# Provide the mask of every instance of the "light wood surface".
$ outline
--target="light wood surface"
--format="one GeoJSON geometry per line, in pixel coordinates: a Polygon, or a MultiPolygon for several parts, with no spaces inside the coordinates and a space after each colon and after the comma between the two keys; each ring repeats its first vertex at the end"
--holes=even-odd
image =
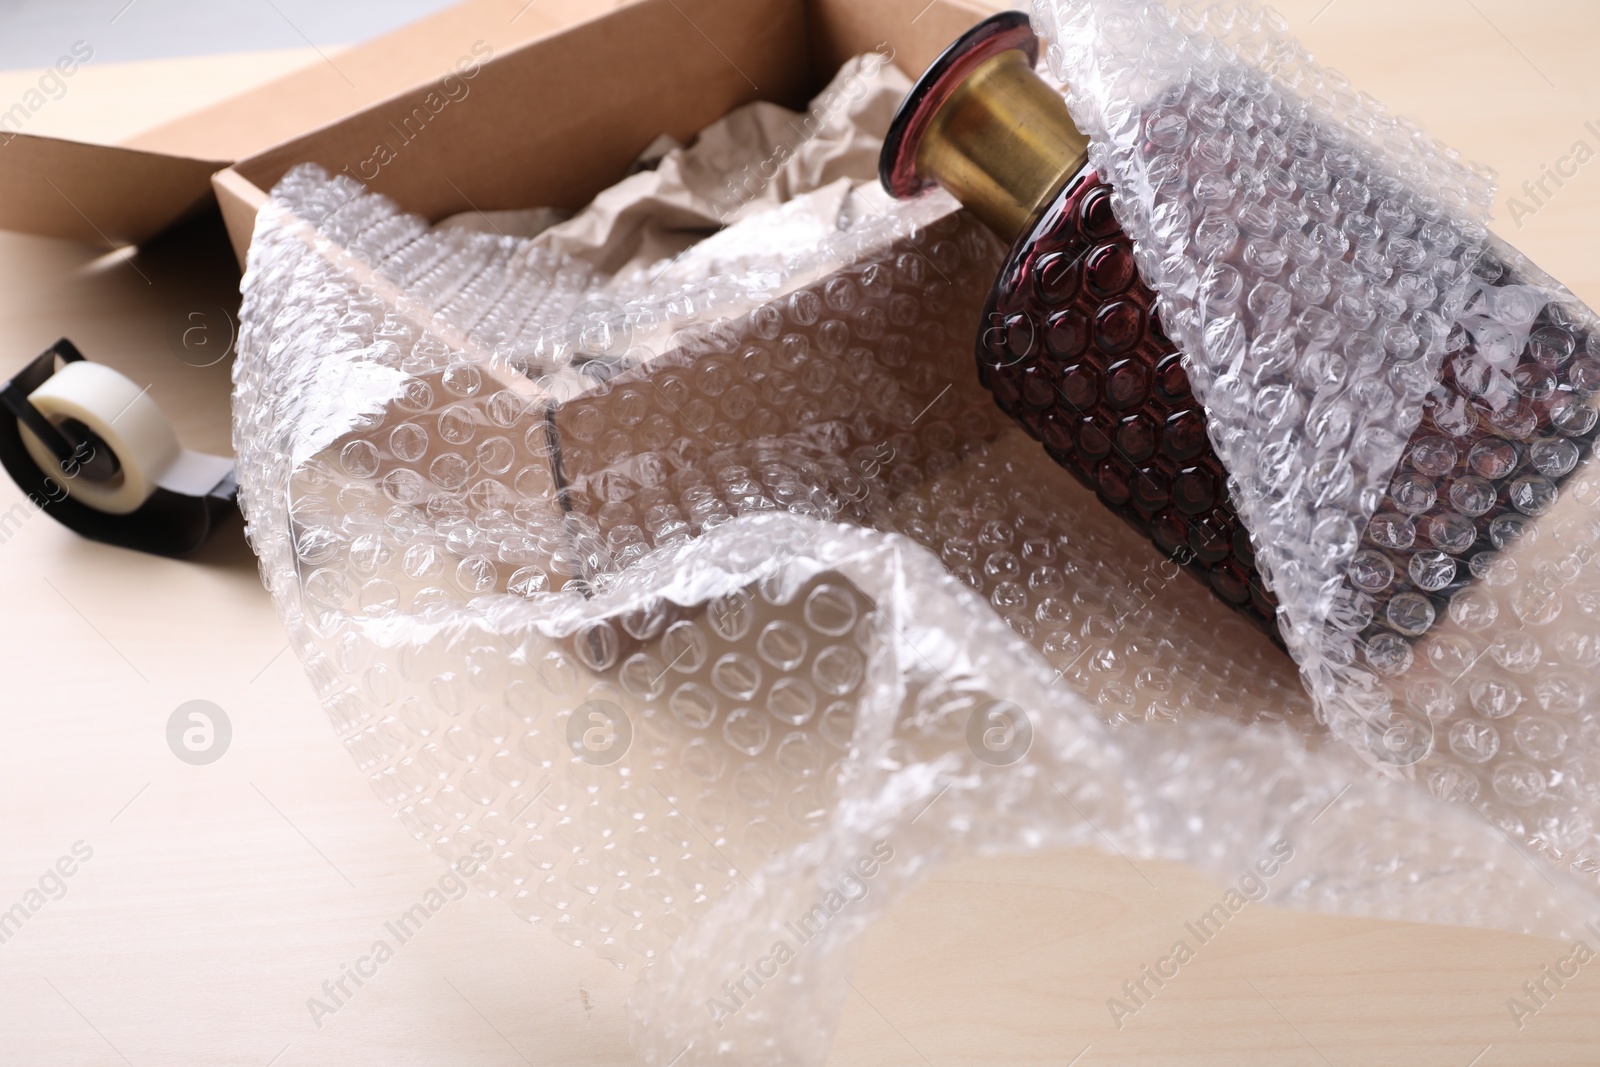
{"type": "MultiPolygon", "coordinates": [[[[121,144],[149,130],[324,59],[315,49],[307,47],[222,55],[208,55],[122,63],[104,63],[91,59],[57,87],[47,84],[46,103],[30,116],[23,129],[30,133],[107,144],[121,144]]],[[[44,70],[19,69],[0,71],[0,100],[10,104],[38,86],[44,70]]],[[[323,49],[331,58],[339,56],[341,48],[323,49]]]]}
{"type": "MultiPolygon", "coordinates": [[[[448,906],[319,1030],[305,1004],[442,874],[441,866],[390,819],[341,750],[286,644],[236,525],[193,561],[174,563],[89,544],[39,515],[0,541],[0,641],[6,673],[0,716],[0,909],[9,907],[80,840],[94,855],[0,952],[0,1064],[224,1067],[626,1064],[625,978],[592,957],[518,921],[502,903],[471,896],[448,906]],[[188,767],[166,748],[165,722],[180,702],[214,700],[232,719],[233,746],[215,765],[188,767]]],[[[1483,931],[1413,926],[1249,909],[1120,1031],[1105,1002],[1168,946],[1219,891],[1186,869],[1077,852],[964,864],[938,873],[869,934],[831,1060],[836,1065],[1034,1064],[1307,1067],[1586,1065],[1600,1064],[1600,964],[1587,967],[1519,1032],[1505,1002],[1567,950],[1556,943],[1483,931]]],[[[1280,7],[1318,55],[1518,186],[1581,139],[1600,145],[1584,123],[1600,119],[1600,27],[1587,0],[1406,0],[1295,0],[1280,7]]],[[[88,354],[146,383],[193,447],[227,449],[227,365],[195,370],[174,356],[167,338],[173,317],[229,303],[236,278],[220,231],[199,229],[128,259],[34,238],[0,235],[0,371],[8,374],[64,332],[88,354]]],[[[1520,229],[1501,221],[1501,231],[1592,304],[1600,300],[1600,161],[1589,165],[1520,229]]],[[[162,94],[171,72],[128,67],[124,83],[77,81],[73,93],[162,94]]],[[[105,139],[127,135],[127,107],[106,110],[105,139]]],[[[0,516],[20,498],[8,481],[0,485],[0,516]]]]}

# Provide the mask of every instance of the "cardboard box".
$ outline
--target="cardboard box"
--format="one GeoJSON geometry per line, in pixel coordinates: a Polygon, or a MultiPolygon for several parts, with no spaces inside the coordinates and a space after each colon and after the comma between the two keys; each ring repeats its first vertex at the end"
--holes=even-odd
{"type": "Polygon", "coordinates": [[[447,75],[482,34],[466,9],[488,6],[481,1],[452,9],[463,17],[449,38],[455,47],[436,45],[430,58],[438,75],[329,124],[245,157],[215,177],[216,194],[241,261],[249,240],[254,213],[274,184],[296,163],[316,162],[332,173],[360,173],[367,186],[432,221],[461,211],[553,206],[576,210],[618,179],[643,149],[663,131],[683,140],[740,105],[762,98],[799,110],[848,58],[888,43],[900,68],[915,78],[958,34],[989,13],[989,7],[956,0],[645,0],[517,42],[488,42],[495,52],[471,81],[471,106],[451,104],[420,126],[413,117],[431,93],[448,97],[447,75]],[[369,177],[360,168],[386,144],[394,156],[369,177]]]}
{"type": "Polygon", "coordinates": [[[476,42],[498,54],[602,16],[598,0],[467,0],[457,5],[189,115],[140,134],[123,145],[102,145],[22,133],[0,133],[0,229],[116,246],[140,244],[197,213],[216,209],[210,177],[230,162],[261,153],[273,145],[329,125],[422,84],[439,81],[476,42]]]}
{"type": "MultiPolygon", "coordinates": [[[[525,0],[470,1],[113,148],[19,135],[0,160],[1,226],[92,240],[139,242],[210,206],[212,189],[241,265],[267,191],[296,164],[310,162],[353,177],[430,221],[466,210],[556,206],[575,210],[623,176],[642,149],[664,132],[686,141],[705,125],[755,98],[801,110],[847,58],[888,46],[900,68],[913,77],[987,9],[957,0],[634,0],[597,15],[593,0],[526,5],[525,0]]],[[[487,389],[519,398],[512,470],[543,470],[549,483],[517,486],[526,493],[554,486],[569,513],[586,517],[561,549],[530,552],[524,563],[586,583],[627,559],[627,545],[587,545],[581,538],[640,526],[657,473],[607,461],[584,427],[619,423],[619,409],[644,401],[677,441],[703,440],[735,465],[758,466],[760,441],[811,439],[818,457],[832,463],[828,492],[844,496],[843,512],[865,520],[872,504],[849,498],[894,452],[850,458],[877,433],[910,443],[909,431],[945,439],[909,445],[959,450],[960,441],[990,439],[1004,423],[976,381],[972,352],[981,308],[1004,249],[972,217],[958,211],[847,266],[843,273],[858,282],[868,270],[916,288],[906,274],[943,272],[929,252],[942,243],[966,249],[959,275],[945,278],[942,299],[923,301],[917,319],[889,329],[936,339],[863,371],[857,355],[814,346],[822,375],[894,406],[900,422],[830,439],[826,405],[803,395],[774,399],[782,369],[747,362],[735,372],[741,386],[759,391],[763,420],[718,434],[685,397],[706,397],[694,381],[702,356],[751,339],[749,315],[557,404],[527,378],[492,366],[487,389]],[[624,498],[641,501],[626,517],[615,506],[624,498]]],[[[830,272],[781,295],[785,307],[808,301],[830,318],[830,272]]],[[[451,446],[436,439],[422,460],[384,456],[372,482],[399,468],[425,468],[451,446]]],[[[478,593],[512,588],[515,566],[500,566],[478,593]]],[[[341,439],[323,457],[335,464],[347,442],[341,439]]],[[[340,267],[360,274],[364,266],[345,257],[340,267]]],[[[465,337],[444,338],[470,351],[465,337]]]]}
{"type": "MultiPolygon", "coordinates": [[[[572,373],[563,390],[552,390],[476,351],[470,338],[419,318],[406,324],[480,358],[484,393],[502,398],[475,432],[425,432],[427,452],[398,457],[383,445],[402,425],[432,417],[397,408],[360,430],[363,472],[376,485],[445,464],[475,469],[486,437],[502,455],[499,495],[467,494],[477,516],[505,506],[505,497],[556,492],[569,516],[571,541],[553,552],[531,552],[511,566],[482,567],[481,593],[515,586],[516,563],[586,583],[626,563],[631,554],[701,525],[681,485],[662,488],[669,477],[744,471],[754,494],[775,489],[761,482],[762,450],[782,438],[786,459],[805,453],[818,463],[807,481],[825,485],[819,514],[868,521],[873,503],[852,497],[892,456],[854,456],[897,435],[924,454],[989,438],[1004,424],[976,379],[973,351],[982,306],[1004,254],[1000,243],[965,212],[953,211],[928,225],[812,275],[755,310],[697,330],[668,350],[601,383],[572,373]],[[840,285],[912,302],[910,314],[886,315],[880,341],[865,341],[837,299],[840,285]],[[643,423],[656,443],[607,448],[595,434],[643,423]],[[782,364],[782,340],[799,340],[810,377],[782,364]],[[856,429],[842,415],[857,393],[877,421],[856,429]],[[707,381],[707,364],[720,359],[726,390],[746,395],[735,405],[707,381]],[[829,344],[848,322],[853,349],[829,344]],[[761,313],[784,326],[762,337],[761,313]]],[[[249,158],[215,176],[216,193],[236,248],[243,255],[266,192],[296,164],[308,162],[351,176],[429,220],[463,211],[552,205],[576,209],[624,175],[641,150],[664,132],[686,141],[705,125],[758,96],[801,108],[850,56],[888,46],[901,66],[916,72],[983,11],[963,4],[778,0],[647,0],[480,60],[470,54],[451,74],[249,158]]],[[[406,300],[364,263],[318,246],[341,270],[371,285],[403,316],[406,300]]],[[[447,367],[417,375],[432,396],[448,396],[447,367]]],[[[713,486],[734,511],[738,489],[713,486]]]]}
{"type": "MultiPolygon", "coordinates": [[[[363,158],[357,147],[410,113],[421,96],[441,88],[463,59],[486,62],[489,80],[471,88],[494,103],[456,111],[479,113],[468,121],[437,124],[441,152],[482,148],[479,164],[451,177],[481,209],[551,203],[576,208],[609,183],[656,132],[691,133],[739,104],[762,97],[795,106],[847,57],[887,40],[896,47],[901,68],[914,73],[986,9],[956,0],[808,3],[797,0],[467,0],[114,146],[23,133],[0,133],[0,229],[113,246],[138,245],[221,202],[241,262],[254,208],[289,165],[305,160],[329,162],[333,171],[363,158]]],[[[438,175],[409,160],[386,168],[373,187],[434,218],[467,207],[438,175]]]]}
{"type": "MultiPolygon", "coordinates": [[[[596,15],[597,0],[470,0],[447,11],[138,138],[129,146],[113,148],[18,136],[0,159],[0,226],[59,236],[137,241],[211,205],[210,183],[241,263],[267,192],[294,164],[314,161],[332,172],[357,172],[386,143],[394,157],[368,169],[370,187],[432,221],[457,212],[548,205],[576,209],[621,177],[640,151],[664,130],[682,139],[739,105],[761,98],[800,108],[848,57],[889,45],[901,70],[913,76],[992,6],[985,0],[632,0],[596,15]],[[28,169],[54,175],[94,225],[28,169]],[[427,105],[429,93],[451,101],[436,112],[427,105]]],[[[626,525],[607,518],[614,491],[636,494],[648,471],[626,471],[596,460],[581,424],[617,425],[616,407],[677,396],[704,352],[684,347],[528,420],[544,435],[516,433],[517,464],[542,468],[574,512],[594,521],[603,536],[626,525]]],[[[972,347],[977,314],[993,276],[975,264],[972,277],[933,318],[947,340],[934,357],[877,378],[898,388],[913,415],[928,405],[968,441],[986,440],[1006,424],[976,379],[972,347]]],[[[576,642],[579,660],[605,670],[655,643],[679,614],[671,612],[576,642]]],[[[1032,447],[1024,460],[1070,513],[1094,514],[1092,501],[1032,447]]],[[[973,232],[973,220],[960,213],[940,223],[942,229],[881,250],[878,264],[921,255],[941,240],[973,232]]],[[[594,576],[576,537],[556,554],[530,553],[530,562],[581,581],[594,576]]],[[[656,405],[681,439],[701,432],[691,409],[656,405]]],[[[536,401],[533,383],[511,375],[494,384],[514,396],[536,401]]],[[[1190,615],[1213,622],[1213,606],[1196,589],[1190,615]]],[[[515,570],[505,565],[484,592],[507,589],[515,570]]],[[[802,286],[801,295],[826,300],[826,277],[802,286]]],[[[878,450],[866,463],[893,462],[878,450]]],[[[793,417],[778,432],[801,430],[793,417]]],[[[339,463],[340,442],[326,458],[339,463]]]]}

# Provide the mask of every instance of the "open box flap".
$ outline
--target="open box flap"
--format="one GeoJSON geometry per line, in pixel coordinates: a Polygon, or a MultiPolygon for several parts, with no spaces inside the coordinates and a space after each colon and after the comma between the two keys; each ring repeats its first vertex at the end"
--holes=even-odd
{"type": "MultiPolygon", "coordinates": [[[[485,55],[473,53],[473,45],[487,46],[492,55],[610,11],[591,0],[468,0],[337,53],[210,106],[145,131],[126,141],[129,146],[158,152],[233,160],[242,159],[375,104],[409,88],[439,80],[460,60],[482,60],[485,55]]],[[[624,6],[636,0],[623,0],[614,6],[624,6]]]]}
{"type": "Polygon", "coordinates": [[[226,162],[17,133],[0,145],[0,228],[103,245],[138,244],[180,220],[209,199],[209,177],[226,162]]]}
{"type": "Polygon", "coordinates": [[[476,62],[602,14],[591,0],[469,0],[188,115],[143,132],[118,147],[24,134],[9,137],[0,152],[0,229],[106,244],[136,243],[153,236],[210,202],[209,177],[231,162],[390,98],[412,86],[436,83],[460,63],[476,62]]]}

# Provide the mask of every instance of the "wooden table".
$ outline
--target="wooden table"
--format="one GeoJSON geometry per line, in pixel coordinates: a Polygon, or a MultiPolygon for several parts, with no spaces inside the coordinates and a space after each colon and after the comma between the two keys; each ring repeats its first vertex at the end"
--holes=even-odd
{"type": "MultiPolygon", "coordinates": [[[[373,798],[337,742],[292,656],[236,525],[191,562],[169,562],[90,544],[37,516],[0,534],[0,634],[7,671],[0,795],[0,909],[19,900],[61,856],[93,849],[54,898],[0,947],[0,1064],[226,1067],[579,1065],[627,1063],[624,978],[589,955],[519,922],[501,903],[472,896],[450,904],[335,1015],[315,1026],[306,1003],[442,873],[373,798]],[[164,729],[175,707],[194,698],[215,701],[232,720],[232,746],[216,764],[190,767],[168,751],[164,729]]],[[[1505,1002],[1567,950],[1553,942],[1486,932],[1248,910],[1146,1009],[1117,1030],[1105,1005],[1218,891],[1188,870],[1084,852],[964,864],[941,872],[870,933],[836,1043],[832,1064],[1264,1065],[1445,1067],[1600,1064],[1600,967],[1586,968],[1519,1032],[1505,1002]]],[[[1519,187],[1582,140],[1600,148],[1600,23],[1585,0],[1516,5],[1507,0],[1288,0],[1282,6],[1293,27],[1322,58],[1519,187]]],[[[221,234],[201,227],[126,258],[45,240],[0,235],[0,352],[11,369],[66,332],[89,354],[144,382],[196,447],[227,449],[227,365],[195,369],[174,356],[167,337],[173,318],[229,303],[236,278],[221,234]]],[[[1499,230],[1593,304],[1600,302],[1600,162],[1586,167],[1518,228],[1501,210],[1499,230]]],[[[171,66],[143,63],[73,83],[72,134],[126,137],[142,90],[157,118],[175,83],[171,66]],[[98,113],[88,105],[97,92],[118,103],[98,113]]],[[[282,55],[188,64],[184,92],[221,92],[283,67],[282,55]]],[[[8,481],[0,486],[0,517],[20,498],[8,481]]]]}

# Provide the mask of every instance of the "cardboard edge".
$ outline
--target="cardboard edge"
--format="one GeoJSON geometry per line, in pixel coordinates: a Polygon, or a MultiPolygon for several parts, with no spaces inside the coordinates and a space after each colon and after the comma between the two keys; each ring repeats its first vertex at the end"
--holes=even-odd
{"type": "Polygon", "coordinates": [[[252,239],[257,215],[269,196],[230,166],[214,173],[211,178],[211,185],[227,231],[228,236],[241,272],[245,269],[249,247],[252,239]]]}
{"type": "Polygon", "coordinates": [[[361,98],[335,112],[320,109],[327,117],[312,120],[262,142],[255,132],[248,136],[253,146],[246,148],[235,131],[258,122],[263,114],[283,112],[283,97],[318,92],[327,83],[346,88],[345,69],[364,85],[368,68],[399,48],[405,68],[414,69],[419,41],[437,42],[475,32],[494,39],[487,41],[497,53],[555,34],[572,25],[603,16],[632,0],[603,7],[591,0],[565,0],[528,4],[521,0],[462,0],[334,53],[337,64],[324,56],[211,104],[136,133],[124,142],[128,147],[169,154],[184,154],[197,144],[214,144],[222,130],[237,146],[225,153],[231,162],[259,154],[284,141],[325,126],[337,124],[351,114],[395,95],[405,95],[448,74],[449,57],[433,56],[437,63],[403,83],[393,83],[384,95],[361,98]]]}
{"type": "Polygon", "coordinates": [[[73,240],[104,247],[136,246],[205,209],[211,199],[210,176],[227,162],[158,153],[37,134],[19,133],[0,137],[0,230],[73,240]]]}

